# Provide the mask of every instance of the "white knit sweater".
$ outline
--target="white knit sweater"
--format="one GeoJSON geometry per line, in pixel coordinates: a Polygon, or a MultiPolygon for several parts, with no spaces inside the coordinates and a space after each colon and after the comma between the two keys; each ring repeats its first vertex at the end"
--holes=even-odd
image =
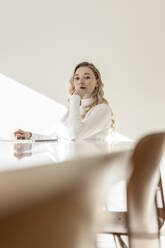
{"type": "Polygon", "coordinates": [[[86,116],[82,119],[81,115],[83,112],[83,107],[90,105],[93,101],[93,99],[92,98],[84,99],[81,100],[79,95],[72,95],[70,98],[70,104],[68,112],[63,116],[63,117],[47,135],[35,134],[33,132],[32,139],[42,139],[49,138],[68,139],[74,140],[87,139],[99,139],[104,140],[107,136],[110,128],[111,118],[111,114],[110,107],[106,104],[99,104],[93,107],[87,112],[86,116]]]}

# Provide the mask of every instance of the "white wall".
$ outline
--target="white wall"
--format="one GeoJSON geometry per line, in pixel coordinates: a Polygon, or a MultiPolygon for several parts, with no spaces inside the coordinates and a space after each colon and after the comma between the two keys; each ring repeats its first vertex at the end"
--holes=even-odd
{"type": "Polygon", "coordinates": [[[78,63],[84,60],[92,62],[100,69],[105,86],[105,95],[110,101],[113,109],[116,115],[118,131],[127,136],[135,138],[151,130],[159,130],[165,128],[164,102],[165,82],[164,64],[165,66],[165,34],[164,30],[165,16],[164,17],[165,4],[165,0],[68,0],[27,0],[6,0],[1,2],[0,15],[0,72],[52,98],[61,103],[65,103],[68,95],[68,82],[74,67],[78,63]]]}

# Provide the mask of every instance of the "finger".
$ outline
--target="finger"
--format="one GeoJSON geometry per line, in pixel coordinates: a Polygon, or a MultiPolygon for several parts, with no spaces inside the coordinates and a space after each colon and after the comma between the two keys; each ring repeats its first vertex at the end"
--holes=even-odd
{"type": "Polygon", "coordinates": [[[22,138],[21,137],[20,134],[17,134],[16,137],[18,139],[22,138]]]}
{"type": "Polygon", "coordinates": [[[15,133],[20,132],[22,130],[19,129],[14,132],[15,133]]]}
{"type": "Polygon", "coordinates": [[[19,129],[17,130],[23,132],[23,130],[19,129]]]}
{"type": "Polygon", "coordinates": [[[14,136],[16,136],[20,134],[21,133],[16,132],[18,133],[14,133],[14,136]]]}
{"type": "Polygon", "coordinates": [[[15,134],[23,134],[25,132],[21,130],[18,130],[13,133],[15,134]]]}
{"type": "Polygon", "coordinates": [[[74,94],[79,95],[79,94],[75,89],[74,94]]]}
{"type": "Polygon", "coordinates": [[[22,134],[24,133],[24,131],[20,129],[17,131],[22,134]]]}
{"type": "Polygon", "coordinates": [[[25,139],[23,138],[24,136],[25,135],[18,134],[16,135],[17,139],[25,139]]]}

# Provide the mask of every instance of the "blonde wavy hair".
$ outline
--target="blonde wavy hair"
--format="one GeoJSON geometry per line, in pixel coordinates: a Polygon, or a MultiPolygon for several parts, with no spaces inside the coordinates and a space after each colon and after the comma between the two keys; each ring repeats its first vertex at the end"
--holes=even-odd
{"type": "Polygon", "coordinates": [[[106,104],[110,107],[111,115],[111,128],[114,132],[115,128],[115,123],[114,114],[108,102],[104,97],[104,93],[103,89],[104,85],[102,81],[100,72],[99,71],[94,65],[94,64],[87,62],[81,62],[76,66],[74,70],[71,78],[69,82],[69,92],[70,96],[68,98],[68,102],[70,102],[70,97],[75,89],[74,84],[74,76],[78,68],[83,67],[89,67],[93,72],[97,81],[99,81],[99,86],[95,88],[95,89],[92,94],[92,97],[94,100],[92,104],[84,107],[83,110],[83,114],[81,115],[82,119],[86,116],[87,112],[93,107],[99,104],[105,103],[106,104]]]}

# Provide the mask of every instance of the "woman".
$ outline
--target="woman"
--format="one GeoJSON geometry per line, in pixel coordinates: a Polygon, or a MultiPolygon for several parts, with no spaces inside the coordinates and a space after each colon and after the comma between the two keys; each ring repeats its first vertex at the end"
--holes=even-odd
{"type": "Polygon", "coordinates": [[[69,90],[70,96],[68,100],[69,104],[69,108],[66,114],[48,135],[33,134],[30,132],[24,131],[20,129],[13,133],[16,139],[37,139],[52,138],[56,137],[58,138],[75,140],[80,139],[100,139],[102,140],[106,138],[109,132],[110,126],[113,131],[115,124],[112,111],[109,105],[107,100],[102,96],[104,95],[103,88],[103,84],[101,79],[101,75],[98,69],[91,63],[86,62],[82,62],[75,67],[73,74],[70,81],[70,86],[69,90]]]}

